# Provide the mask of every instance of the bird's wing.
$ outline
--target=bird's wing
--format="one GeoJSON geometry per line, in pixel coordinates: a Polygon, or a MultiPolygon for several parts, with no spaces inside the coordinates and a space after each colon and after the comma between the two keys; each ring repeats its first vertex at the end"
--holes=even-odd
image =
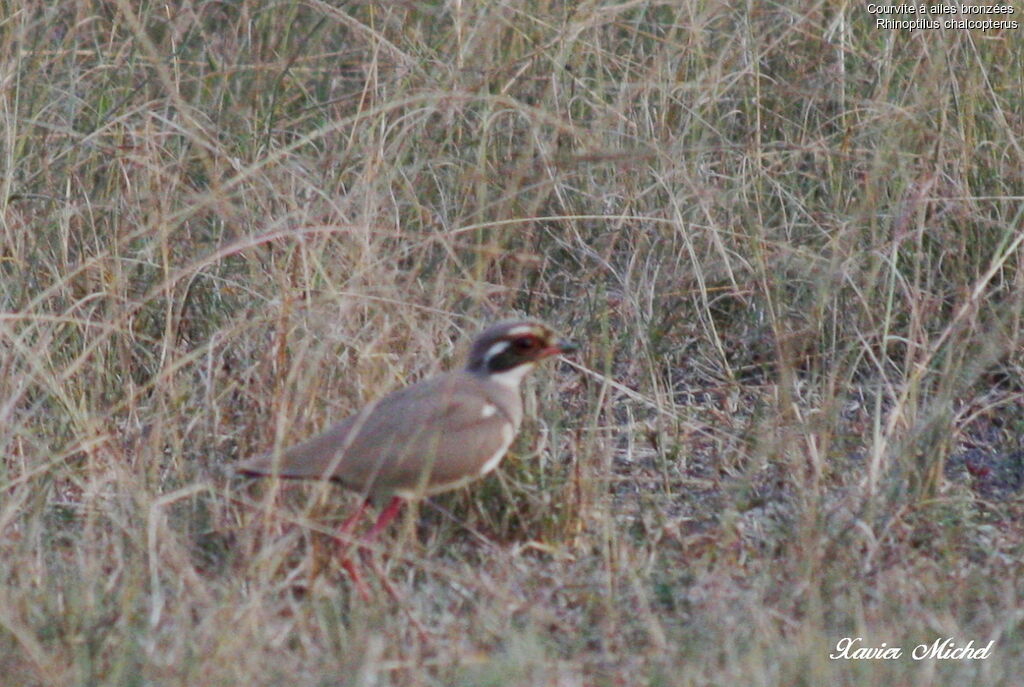
{"type": "Polygon", "coordinates": [[[472,389],[459,391],[454,373],[424,381],[388,395],[309,440],[285,451],[278,456],[268,455],[240,464],[239,471],[249,474],[274,474],[284,478],[335,479],[356,490],[368,493],[423,490],[427,492],[468,477],[476,477],[484,464],[510,442],[514,427],[505,414],[496,408],[485,418],[481,405],[482,397],[472,389]]]}

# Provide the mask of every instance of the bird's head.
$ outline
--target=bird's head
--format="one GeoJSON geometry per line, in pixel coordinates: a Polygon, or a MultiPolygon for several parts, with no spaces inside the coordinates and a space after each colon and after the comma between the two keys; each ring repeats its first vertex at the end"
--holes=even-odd
{"type": "Polygon", "coordinates": [[[578,347],[575,343],[560,337],[548,326],[540,322],[529,320],[507,320],[492,325],[477,336],[471,348],[467,370],[475,374],[492,376],[507,375],[517,383],[521,377],[539,361],[552,356],[577,351],[578,347]]]}

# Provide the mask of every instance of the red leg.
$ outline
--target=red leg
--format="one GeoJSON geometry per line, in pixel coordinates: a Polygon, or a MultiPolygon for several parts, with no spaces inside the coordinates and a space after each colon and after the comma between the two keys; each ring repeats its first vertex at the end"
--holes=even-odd
{"type": "Polygon", "coordinates": [[[352,582],[364,603],[368,603],[372,597],[369,589],[359,572],[357,565],[350,558],[346,557],[340,562],[341,566],[349,576],[352,582]]]}
{"type": "MultiPolygon", "coordinates": [[[[349,538],[360,518],[369,504],[368,500],[363,503],[355,514],[344,521],[339,529],[339,534],[344,535],[344,539],[339,539],[340,543],[346,545],[341,562],[341,566],[348,574],[364,602],[368,602],[371,597],[370,591],[359,572],[357,565],[347,556],[350,544],[349,538]]],[[[399,514],[405,501],[397,496],[392,499],[380,514],[371,529],[361,538],[359,548],[362,553],[366,550],[365,545],[373,541],[399,514]]],[[[383,572],[375,562],[371,561],[373,570],[392,597],[398,599],[397,595],[387,580],[383,572]]]]}
{"type": "Polygon", "coordinates": [[[363,536],[362,541],[365,543],[373,541],[379,533],[391,523],[398,515],[401,511],[405,501],[400,497],[394,496],[379,516],[372,528],[363,536]]]}
{"type": "Polygon", "coordinates": [[[355,512],[340,525],[338,530],[339,534],[347,536],[350,535],[364,514],[370,503],[368,499],[364,499],[355,512]]]}
{"type": "Polygon", "coordinates": [[[400,599],[393,587],[387,579],[386,575],[379,565],[376,559],[366,545],[373,541],[400,513],[405,501],[395,495],[381,512],[372,528],[361,538],[360,547],[360,553],[369,560],[371,568],[380,581],[385,590],[396,602],[400,599]]]}
{"type": "Polygon", "coordinates": [[[342,547],[340,565],[346,571],[364,602],[368,602],[371,597],[369,589],[363,580],[356,565],[348,556],[348,552],[352,544],[351,539],[352,532],[358,524],[369,505],[369,499],[362,501],[355,513],[348,518],[340,525],[338,532],[340,536],[335,538],[340,547],[342,547]]]}

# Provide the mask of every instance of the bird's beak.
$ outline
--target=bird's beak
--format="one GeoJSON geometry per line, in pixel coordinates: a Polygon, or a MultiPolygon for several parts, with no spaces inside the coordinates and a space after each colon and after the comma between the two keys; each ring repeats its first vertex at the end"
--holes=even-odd
{"type": "Polygon", "coordinates": [[[554,345],[548,347],[543,350],[543,357],[553,356],[554,355],[574,353],[579,350],[579,346],[576,343],[566,339],[558,339],[554,345]]]}
{"type": "Polygon", "coordinates": [[[557,345],[559,352],[564,354],[573,353],[579,350],[579,346],[575,342],[565,339],[559,339],[556,345],[557,345]]]}

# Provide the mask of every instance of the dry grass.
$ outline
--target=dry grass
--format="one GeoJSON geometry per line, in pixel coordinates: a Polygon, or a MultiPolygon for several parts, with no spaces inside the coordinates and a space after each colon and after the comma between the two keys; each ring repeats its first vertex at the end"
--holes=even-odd
{"type": "Polygon", "coordinates": [[[160,3],[5,3],[0,38],[4,167],[0,299],[0,663],[5,686],[150,685],[1016,685],[1024,675],[1024,570],[1021,317],[1024,294],[1024,32],[880,31],[860,4],[646,2],[160,3]],[[528,389],[529,422],[499,476],[425,506],[385,539],[382,559],[401,598],[360,602],[322,540],[354,502],[349,493],[290,487],[271,512],[266,488],[226,476],[232,461],[305,436],[385,391],[457,363],[466,341],[483,323],[518,312],[546,319],[586,344],[576,362],[550,366],[528,389]],[[987,661],[829,661],[841,637],[906,648],[940,638],[996,644],[987,661]]]}

